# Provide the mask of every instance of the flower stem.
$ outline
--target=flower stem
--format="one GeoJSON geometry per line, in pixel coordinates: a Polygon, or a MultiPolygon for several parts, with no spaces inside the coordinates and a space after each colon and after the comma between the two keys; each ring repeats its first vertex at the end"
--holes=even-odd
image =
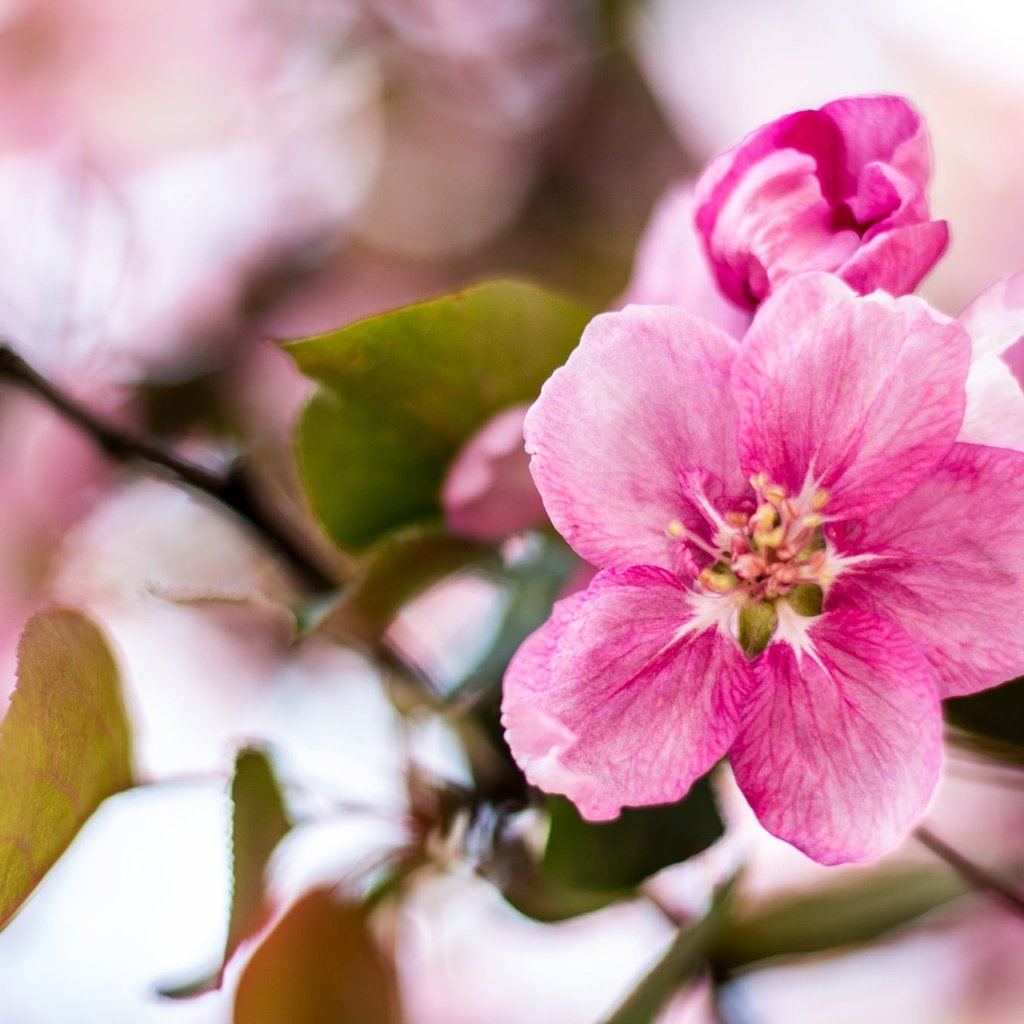
{"type": "Polygon", "coordinates": [[[1024,897],[1009,885],[979,865],[969,859],[925,827],[921,826],[915,830],[914,835],[922,844],[951,867],[960,877],[975,889],[986,892],[1012,912],[1024,918],[1024,897]]]}
{"type": "Polygon", "coordinates": [[[317,593],[337,590],[340,582],[313,560],[293,532],[273,516],[258,499],[243,459],[235,459],[224,473],[214,472],[184,459],[147,438],[130,432],[101,418],[42,376],[8,345],[0,343],[0,377],[32,393],[91,438],[110,459],[119,462],[139,462],[171,482],[204,494],[235,513],[286,563],[307,588],[317,593]]]}

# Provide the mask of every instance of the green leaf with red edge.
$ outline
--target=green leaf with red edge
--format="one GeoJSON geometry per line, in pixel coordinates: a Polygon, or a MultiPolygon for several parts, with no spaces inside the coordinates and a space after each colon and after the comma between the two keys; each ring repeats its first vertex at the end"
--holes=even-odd
{"type": "Polygon", "coordinates": [[[578,341],[588,315],[572,302],[530,284],[497,280],[367,319],[334,332],[285,345],[301,371],[321,385],[299,418],[295,442],[303,481],[313,509],[336,545],[357,553],[394,530],[440,516],[439,496],[445,472],[459,450],[494,414],[508,407],[532,401],[549,375],[564,362],[578,341]]]}
{"type": "Polygon", "coordinates": [[[308,891],[282,916],[251,957],[238,983],[234,1009],[234,1024],[325,1024],[329,1022],[351,1022],[357,1024],[398,1024],[400,1018],[394,965],[387,960],[370,933],[364,909],[335,899],[330,890],[321,888],[308,891]]]}
{"type": "Polygon", "coordinates": [[[122,698],[118,668],[103,634],[86,616],[73,610],[58,609],[35,615],[24,628],[18,651],[18,684],[0,728],[0,929],[7,924],[104,799],[133,785],[130,730],[122,698]]]}
{"type": "Polygon", "coordinates": [[[254,934],[264,925],[267,915],[265,892],[266,869],[275,848],[293,826],[271,764],[265,752],[257,747],[244,747],[237,753],[231,787],[232,817],[232,870],[233,888],[227,937],[222,962],[215,971],[185,984],[160,988],[160,994],[170,998],[190,998],[221,987],[224,969],[242,941],[254,934]]]}

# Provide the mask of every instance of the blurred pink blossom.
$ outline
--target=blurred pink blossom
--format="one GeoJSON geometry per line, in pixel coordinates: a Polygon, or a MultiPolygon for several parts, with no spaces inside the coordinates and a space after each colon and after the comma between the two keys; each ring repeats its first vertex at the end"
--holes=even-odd
{"type": "Polygon", "coordinates": [[[523,423],[528,406],[522,405],[507,409],[490,419],[467,443],[451,465],[442,490],[442,501],[448,526],[455,532],[484,541],[498,540],[542,523],[546,518],[542,501],[531,476],[523,439],[523,423]]]}
{"type": "Polygon", "coordinates": [[[1015,448],[1024,451],[1024,271],[1019,271],[1000,280],[979,295],[961,311],[958,318],[974,340],[974,355],[967,383],[967,410],[960,439],[976,443],[1015,448]]]}
{"type": "Polygon", "coordinates": [[[1015,627],[1024,560],[1024,520],[1015,482],[1024,472],[1021,453],[953,443],[963,418],[970,345],[964,330],[914,298],[859,297],[832,275],[804,274],[788,282],[762,307],[740,347],[721,330],[671,307],[636,307],[596,318],[568,363],[550,379],[525,422],[533,473],[553,523],[583,557],[603,568],[587,591],[557,603],[551,619],[517,653],[506,674],[503,713],[508,744],[533,783],[566,794],[593,820],[614,817],[623,805],[674,801],[728,751],[738,783],[766,829],[824,863],[870,860],[896,845],[923,811],[938,777],[941,724],[939,698],[994,686],[1024,669],[1024,646],[1015,627]],[[976,571],[981,558],[1001,568],[999,574],[976,571]]]}

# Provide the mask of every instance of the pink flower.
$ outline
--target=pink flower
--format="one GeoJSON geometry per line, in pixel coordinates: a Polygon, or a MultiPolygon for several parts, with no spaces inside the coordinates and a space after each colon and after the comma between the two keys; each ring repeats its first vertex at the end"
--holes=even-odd
{"type": "Polygon", "coordinates": [[[589,820],[611,819],[624,806],[674,801],[726,753],[745,796],[766,828],[823,863],[869,860],[894,846],[923,811],[936,781],[940,757],[940,698],[992,686],[1024,670],[1019,608],[1024,594],[1024,453],[955,442],[963,416],[971,344],[964,330],[915,298],[859,297],[830,274],[806,274],[785,284],[761,307],[741,346],[713,325],[671,307],[635,307],[595,318],[568,363],[550,378],[525,421],[532,471],[552,521],[578,553],[602,569],[587,591],[564,599],[515,655],[505,678],[503,717],[511,750],[533,784],[570,797],[589,820]]]}
{"type": "Polygon", "coordinates": [[[506,409],[489,420],[467,443],[453,462],[443,485],[441,497],[447,523],[454,532],[483,541],[494,541],[541,524],[546,520],[544,507],[530,474],[528,459],[523,446],[523,423],[528,406],[522,405],[506,409]]]}
{"type": "Polygon", "coordinates": [[[974,353],[967,385],[967,408],[960,438],[965,441],[1024,450],[1024,303],[1024,269],[1000,280],[979,295],[959,314],[958,319],[971,336],[974,343],[974,353]]]}
{"type": "Polygon", "coordinates": [[[737,305],[752,310],[788,277],[805,270],[833,271],[862,295],[879,288],[897,295],[912,291],[946,248],[949,229],[944,221],[930,221],[924,190],[930,174],[930,156],[922,119],[904,100],[893,96],[865,96],[837,100],[819,109],[796,112],[755,130],[737,146],[713,160],[695,186],[696,223],[721,290],[737,305]]]}

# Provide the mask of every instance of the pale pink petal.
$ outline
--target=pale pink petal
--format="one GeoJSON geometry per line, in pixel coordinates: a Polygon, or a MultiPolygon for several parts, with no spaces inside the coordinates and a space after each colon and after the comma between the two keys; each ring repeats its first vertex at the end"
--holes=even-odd
{"type": "Polygon", "coordinates": [[[970,341],[963,329],[913,297],[895,299],[880,293],[862,299],[831,275],[811,274],[790,280],[761,307],[746,337],[734,367],[733,380],[739,412],[739,450],[747,474],[763,473],[774,482],[798,492],[808,481],[830,493],[825,513],[836,518],[855,517],[905,494],[949,451],[962,421],[966,402],[964,388],[970,360],[970,341]]]}
{"type": "Polygon", "coordinates": [[[544,522],[546,518],[542,502],[531,477],[523,436],[523,424],[528,406],[520,405],[503,411],[491,419],[474,435],[452,463],[442,488],[441,499],[446,521],[454,532],[485,541],[500,539],[544,522]]]}
{"type": "Polygon", "coordinates": [[[741,338],[750,322],[750,314],[725,298],[719,289],[694,225],[692,188],[688,183],[671,188],[658,202],[638,246],[631,279],[620,304],[673,305],[694,314],[720,327],[734,337],[741,338]]]}
{"type": "Polygon", "coordinates": [[[966,384],[967,406],[958,440],[969,443],[1009,448],[1024,452],[1024,391],[1007,362],[993,351],[987,351],[977,344],[966,384]]]}
{"type": "Polygon", "coordinates": [[[738,708],[749,685],[749,665],[736,643],[701,618],[696,596],[669,573],[654,567],[635,567],[624,572],[606,571],[597,576],[588,590],[557,603],[552,618],[522,645],[505,675],[502,715],[509,747],[530,781],[546,791],[566,794],[591,821],[612,818],[625,806],[670,802],[682,797],[693,783],[722,757],[735,735],[738,708]]]}
{"type": "Polygon", "coordinates": [[[919,114],[901,97],[889,95],[867,95],[840,99],[827,104],[820,109],[838,125],[845,144],[847,165],[854,174],[865,164],[875,161],[883,161],[891,165],[922,188],[927,184],[931,170],[930,153],[924,124],[919,114]]]}
{"type": "Polygon", "coordinates": [[[849,604],[875,611],[901,625],[918,641],[933,669],[942,698],[974,692],[1024,674],[1024,629],[1021,624],[1021,595],[1024,591],[1024,453],[957,443],[945,460],[912,492],[888,508],[878,510],[861,523],[836,529],[835,543],[839,553],[875,556],[843,572],[830,592],[828,606],[849,604]]]}
{"type": "Polygon", "coordinates": [[[888,620],[856,609],[844,608],[826,614],[809,627],[806,644],[799,654],[786,642],[774,642],[754,664],[755,692],[749,697],[738,738],[729,754],[736,780],[765,828],[824,864],[870,861],[896,846],[923,812],[937,780],[941,753],[941,715],[929,666],[911,637],[888,620]]]}
{"type": "Polygon", "coordinates": [[[1002,279],[979,295],[959,314],[958,319],[974,339],[976,351],[998,355],[1009,368],[1017,382],[1024,388],[1024,269],[1002,279]]]}
{"type": "Polygon", "coordinates": [[[946,249],[949,241],[949,230],[946,221],[926,221],[882,231],[861,246],[856,252],[838,271],[838,275],[855,290],[863,294],[879,289],[894,295],[902,295],[913,291],[946,249]]]}
{"type": "Polygon", "coordinates": [[[678,566],[666,529],[673,520],[688,521],[688,506],[679,473],[688,469],[708,469],[730,496],[745,492],[735,448],[735,412],[728,377],[737,343],[721,330],[673,307],[632,306],[621,312],[604,314],[592,321],[568,362],[549,379],[527,417],[525,429],[533,476],[553,524],[582,557],[601,568],[624,568],[638,564],[678,566]]]}

